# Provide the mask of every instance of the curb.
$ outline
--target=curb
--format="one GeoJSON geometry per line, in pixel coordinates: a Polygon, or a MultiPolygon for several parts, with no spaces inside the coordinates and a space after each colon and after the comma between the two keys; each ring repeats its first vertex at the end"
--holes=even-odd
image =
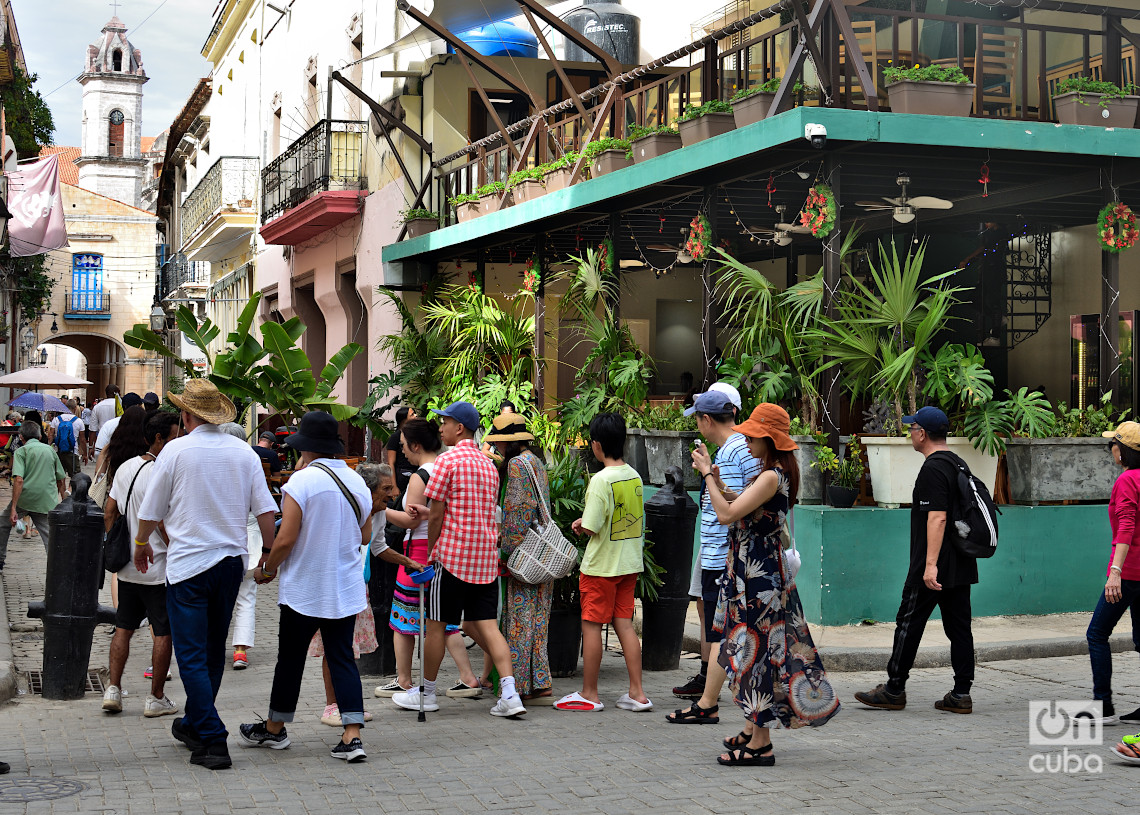
{"type": "Polygon", "coordinates": [[[6,600],[3,585],[2,575],[0,578],[0,704],[5,703],[16,695],[16,673],[11,644],[11,636],[6,607],[6,600]]]}

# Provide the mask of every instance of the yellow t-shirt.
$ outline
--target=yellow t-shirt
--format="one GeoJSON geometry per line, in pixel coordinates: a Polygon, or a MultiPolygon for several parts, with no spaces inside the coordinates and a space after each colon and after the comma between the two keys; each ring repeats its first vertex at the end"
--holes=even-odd
{"type": "Polygon", "coordinates": [[[597,533],[590,537],[580,568],[581,573],[592,576],[613,577],[643,572],[644,521],[643,485],[638,473],[627,464],[606,467],[591,478],[586,495],[582,522],[584,527],[597,533]]]}

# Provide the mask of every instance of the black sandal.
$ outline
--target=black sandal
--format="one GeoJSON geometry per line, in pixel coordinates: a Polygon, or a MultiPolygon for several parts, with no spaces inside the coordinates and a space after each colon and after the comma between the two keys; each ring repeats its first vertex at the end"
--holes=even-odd
{"type": "Polygon", "coordinates": [[[751,734],[742,730],[738,735],[724,739],[723,744],[728,750],[734,750],[747,745],[751,739],[751,734]]]}
{"type": "Polygon", "coordinates": [[[728,760],[718,755],[717,760],[719,764],[737,766],[774,766],[775,762],[774,755],[771,755],[772,749],[772,743],[755,749],[743,746],[730,750],[728,760]]]}
{"type": "Polygon", "coordinates": [[[707,709],[701,707],[694,701],[687,710],[678,709],[672,714],[667,714],[666,719],[668,723],[689,724],[719,724],[719,716],[715,715],[719,712],[719,705],[714,705],[707,709]]]}

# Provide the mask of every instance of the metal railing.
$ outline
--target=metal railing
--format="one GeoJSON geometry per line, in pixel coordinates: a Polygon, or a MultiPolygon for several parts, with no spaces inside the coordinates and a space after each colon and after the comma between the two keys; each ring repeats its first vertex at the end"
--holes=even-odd
{"type": "Polygon", "coordinates": [[[201,261],[188,261],[184,253],[178,252],[170,256],[159,268],[159,298],[165,298],[182,286],[188,284],[209,285],[211,275],[209,262],[201,261]]]}
{"type": "Polygon", "coordinates": [[[180,236],[180,248],[210,219],[223,211],[236,211],[247,210],[255,213],[259,164],[258,157],[221,157],[202,177],[181,207],[180,236]]]}
{"type": "Polygon", "coordinates": [[[304,202],[315,193],[332,190],[359,190],[368,188],[362,173],[362,156],[363,138],[367,128],[367,121],[322,120],[303,134],[262,171],[262,224],[304,202]]]}
{"type": "Polygon", "coordinates": [[[65,317],[75,315],[109,315],[111,311],[110,294],[105,292],[82,290],[66,289],[64,298],[65,306],[65,317]]]}

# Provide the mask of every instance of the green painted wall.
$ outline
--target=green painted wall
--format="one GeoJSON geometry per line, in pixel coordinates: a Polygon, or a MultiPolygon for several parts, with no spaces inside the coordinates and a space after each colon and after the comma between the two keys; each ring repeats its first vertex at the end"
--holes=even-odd
{"type": "MultiPolygon", "coordinates": [[[[1112,543],[1106,505],[1034,506],[1001,506],[999,551],[993,558],[979,561],[979,583],[972,592],[973,616],[1039,614],[1093,610],[1103,588],[1112,543]]],[[[848,509],[801,505],[795,508],[795,538],[803,562],[796,582],[808,621],[828,625],[854,624],[866,619],[889,622],[895,618],[909,561],[909,509],[891,510],[867,507],[848,509]]]]}

